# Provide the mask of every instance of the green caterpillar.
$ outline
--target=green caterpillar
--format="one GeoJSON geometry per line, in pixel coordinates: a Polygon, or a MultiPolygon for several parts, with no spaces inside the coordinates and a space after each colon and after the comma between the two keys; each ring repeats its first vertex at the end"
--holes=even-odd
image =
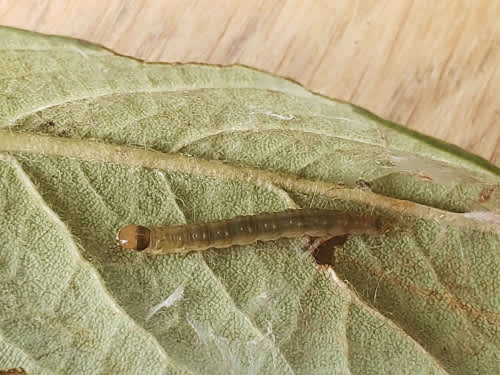
{"type": "Polygon", "coordinates": [[[284,238],[292,238],[305,236],[318,237],[333,237],[348,234],[376,234],[382,231],[381,220],[375,216],[365,216],[324,209],[294,209],[285,211],[245,216],[239,216],[231,219],[199,224],[184,224],[168,226],[158,226],[150,228],[138,225],[129,225],[124,227],[117,233],[116,240],[117,244],[123,248],[131,249],[153,255],[157,255],[205,250],[211,248],[226,248],[235,245],[247,245],[259,241],[269,241],[284,238]]]}

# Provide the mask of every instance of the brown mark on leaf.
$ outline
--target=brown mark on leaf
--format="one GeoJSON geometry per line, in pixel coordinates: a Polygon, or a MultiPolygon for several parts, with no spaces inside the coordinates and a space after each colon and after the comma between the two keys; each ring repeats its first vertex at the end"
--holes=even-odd
{"type": "Polygon", "coordinates": [[[487,187],[480,192],[479,198],[479,202],[482,203],[489,201],[494,190],[494,187],[487,187]]]}
{"type": "Polygon", "coordinates": [[[367,189],[367,190],[371,189],[370,185],[371,184],[363,179],[359,179],[356,181],[356,185],[360,188],[363,189],[367,189]]]}
{"type": "Polygon", "coordinates": [[[19,367],[18,368],[14,368],[5,370],[0,370],[0,375],[27,375],[27,373],[23,368],[19,367]]]}
{"type": "Polygon", "coordinates": [[[72,136],[73,132],[73,130],[71,126],[60,129],[60,130],[57,131],[57,135],[64,138],[68,138],[72,136]]]}
{"type": "Polygon", "coordinates": [[[433,181],[433,178],[431,177],[420,173],[419,175],[418,173],[418,175],[421,180],[428,181],[433,181]]]}
{"type": "Polygon", "coordinates": [[[39,126],[39,130],[44,134],[52,134],[56,131],[56,127],[55,122],[51,120],[49,120],[42,122],[39,126]]]}
{"type": "Polygon", "coordinates": [[[49,120],[40,124],[40,128],[45,131],[47,131],[55,126],[55,122],[51,120],[49,120]]]}
{"type": "Polygon", "coordinates": [[[43,122],[39,125],[40,130],[45,133],[55,134],[58,136],[67,138],[68,137],[72,136],[73,132],[73,128],[75,127],[75,124],[59,124],[59,126],[56,126],[56,123],[52,120],[48,120],[43,122]]]}

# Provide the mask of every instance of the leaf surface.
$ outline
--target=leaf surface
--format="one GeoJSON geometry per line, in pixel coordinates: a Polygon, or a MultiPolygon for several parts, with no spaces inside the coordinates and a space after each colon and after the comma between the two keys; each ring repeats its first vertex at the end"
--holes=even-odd
{"type": "Polygon", "coordinates": [[[243,67],[152,64],[129,59],[83,42],[4,28],[0,30],[0,249],[0,368],[22,367],[29,373],[299,374],[433,373],[498,373],[500,304],[499,290],[500,240],[498,220],[500,175],[497,168],[456,148],[408,131],[353,106],[315,95],[291,82],[243,67]],[[130,222],[151,225],[209,221],[298,207],[320,207],[370,213],[391,219],[394,225],[383,235],[349,236],[346,242],[331,249],[336,260],[332,267],[319,267],[307,252],[307,239],[283,240],[179,256],[149,257],[119,250],[113,241],[117,229],[130,222]],[[183,295],[174,303],[151,314],[152,309],[181,287],[183,295]]]}

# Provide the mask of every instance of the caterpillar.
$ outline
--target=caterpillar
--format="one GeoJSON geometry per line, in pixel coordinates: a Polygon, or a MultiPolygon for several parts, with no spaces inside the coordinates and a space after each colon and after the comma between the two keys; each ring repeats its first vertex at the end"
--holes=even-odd
{"type": "Polygon", "coordinates": [[[193,224],[183,224],[168,226],[158,226],[150,228],[134,224],[126,226],[120,229],[116,236],[116,242],[120,247],[143,252],[150,255],[157,255],[177,253],[185,253],[213,248],[226,248],[235,245],[247,245],[259,241],[270,241],[282,238],[292,238],[304,236],[319,237],[333,237],[348,234],[374,234],[382,232],[382,220],[375,216],[364,216],[325,209],[292,209],[279,212],[264,213],[248,216],[239,216],[231,219],[205,223],[193,224]]]}

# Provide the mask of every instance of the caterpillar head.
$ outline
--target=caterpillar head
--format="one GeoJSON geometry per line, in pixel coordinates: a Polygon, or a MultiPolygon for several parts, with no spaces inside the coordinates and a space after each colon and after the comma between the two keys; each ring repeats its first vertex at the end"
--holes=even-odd
{"type": "Polygon", "coordinates": [[[147,227],[136,225],[129,225],[120,229],[116,236],[116,242],[120,247],[134,250],[141,251],[145,249],[149,246],[150,241],[151,231],[147,227]]]}

